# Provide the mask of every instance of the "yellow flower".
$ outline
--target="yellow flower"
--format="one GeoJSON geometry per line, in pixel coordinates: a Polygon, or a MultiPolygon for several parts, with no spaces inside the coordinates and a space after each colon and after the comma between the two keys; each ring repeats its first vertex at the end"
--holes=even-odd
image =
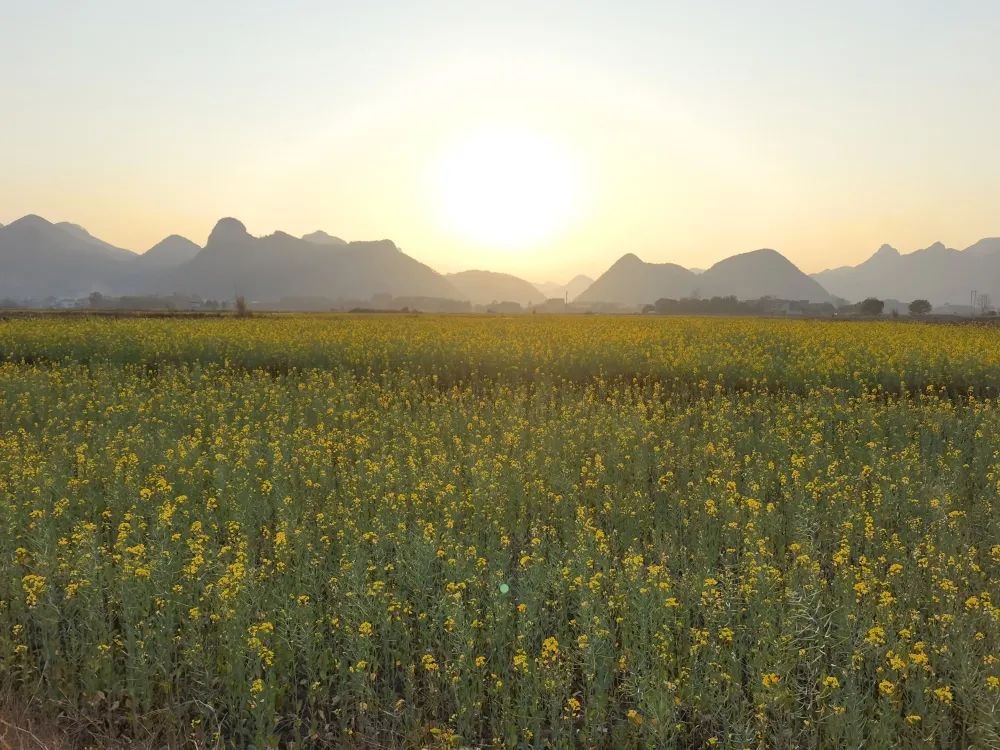
{"type": "Polygon", "coordinates": [[[528,663],[528,658],[526,653],[522,650],[518,650],[514,655],[512,659],[512,663],[515,669],[522,671],[527,671],[528,663]]]}
{"type": "Polygon", "coordinates": [[[840,687],[839,681],[837,677],[831,675],[824,677],[822,682],[825,687],[832,689],[836,689],[840,687]]]}
{"type": "Polygon", "coordinates": [[[770,672],[772,673],[765,673],[762,677],[762,683],[765,688],[772,688],[778,685],[780,681],[780,676],[776,673],[770,672]]]}
{"type": "Polygon", "coordinates": [[[641,714],[634,709],[629,709],[626,715],[629,722],[636,726],[641,726],[643,722],[643,718],[641,714]]]}
{"type": "Polygon", "coordinates": [[[426,653],[421,658],[421,663],[426,672],[433,673],[439,671],[439,666],[432,654],[426,653]]]}
{"type": "Polygon", "coordinates": [[[543,642],[540,657],[543,661],[551,661],[558,657],[559,651],[559,645],[558,640],[554,637],[548,637],[543,642]]]}
{"type": "Polygon", "coordinates": [[[950,686],[942,686],[935,689],[934,692],[935,697],[940,701],[946,704],[951,704],[953,700],[953,694],[950,686]]]}
{"type": "Polygon", "coordinates": [[[22,587],[25,597],[25,603],[29,608],[33,608],[37,605],[39,596],[43,593],[46,588],[46,581],[45,577],[35,574],[26,574],[21,578],[22,587]]]}
{"type": "Polygon", "coordinates": [[[260,694],[264,689],[264,683],[262,679],[258,678],[251,683],[250,689],[251,695],[255,696],[260,694]]]}
{"type": "Polygon", "coordinates": [[[868,643],[874,645],[881,645],[885,644],[885,630],[880,626],[877,625],[870,628],[867,633],[865,640],[868,643]]]}
{"type": "Polygon", "coordinates": [[[881,693],[886,696],[891,696],[895,692],[896,686],[894,683],[888,680],[881,680],[878,686],[881,693]]]}

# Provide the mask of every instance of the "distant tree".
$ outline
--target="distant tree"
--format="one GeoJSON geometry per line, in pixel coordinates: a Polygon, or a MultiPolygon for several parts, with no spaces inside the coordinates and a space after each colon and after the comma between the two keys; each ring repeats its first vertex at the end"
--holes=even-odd
{"type": "Polygon", "coordinates": [[[238,317],[247,317],[250,313],[249,308],[243,295],[238,295],[235,299],[235,312],[238,317]]]}
{"type": "Polygon", "coordinates": [[[909,305],[909,313],[914,316],[921,316],[930,313],[932,309],[931,303],[925,299],[915,299],[909,305]]]}
{"type": "Polygon", "coordinates": [[[884,307],[884,301],[878,299],[873,297],[869,297],[862,302],[859,309],[861,314],[867,316],[878,316],[882,314],[884,307]]]}
{"type": "Polygon", "coordinates": [[[90,294],[88,298],[90,307],[94,308],[98,308],[102,306],[104,299],[103,295],[99,292],[95,291],[90,294]]]}

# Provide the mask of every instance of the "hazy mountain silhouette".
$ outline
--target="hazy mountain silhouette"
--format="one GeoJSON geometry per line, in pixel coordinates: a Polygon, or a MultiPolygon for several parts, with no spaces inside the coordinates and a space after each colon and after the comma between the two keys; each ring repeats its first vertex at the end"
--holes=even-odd
{"type": "Polygon", "coordinates": [[[578,274],[565,284],[560,284],[552,282],[537,283],[533,285],[540,290],[547,298],[556,298],[567,299],[571,302],[588,288],[594,281],[591,277],[582,274],[578,274]]]}
{"type": "Polygon", "coordinates": [[[39,300],[49,297],[84,297],[95,291],[111,295],[155,294],[192,294],[226,300],[239,293],[251,300],[274,301],[287,297],[363,301],[375,295],[463,300],[483,305],[506,301],[534,305],[554,296],[583,304],[610,303],[632,308],[664,298],[730,296],[748,300],[768,296],[791,300],[832,301],[831,295],[855,302],[870,296],[899,300],[928,299],[935,305],[968,305],[971,289],[1000,301],[1000,238],[986,238],[961,251],[937,243],[906,255],[886,244],[861,264],[826,270],[808,277],[777,251],[765,249],[729,257],[700,274],[671,263],[647,263],[630,253],[623,256],[594,282],[581,274],[565,285],[533,284],[512,275],[485,271],[468,271],[446,277],[402,252],[391,241],[347,242],[320,230],[297,238],[281,231],[264,237],[252,237],[241,222],[231,218],[218,221],[204,248],[173,234],[142,254],[111,245],[70,222],[53,223],[31,214],[0,228],[0,297],[39,300]]]}
{"type": "Polygon", "coordinates": [[[858,301],[867,297],[892,298],[901,300],[926,299],[937,305],[947,304],[969,304],[971,289],[990,294],[996,299],[1000,292],[1000,238],[985,238],[962,251],[948,248],[940,242],[904,255],[890,245],[883,245],[867,260],[855,266],[847,266],[826,270],[812,276],[832,293],[851,301],[858,301]]]}
{"type": "Polygon", "coordinates": [[[760,249],[735,255],[718,262],[702,273],[695,275],[697,289],[702,297],[725,296],[734,296],[742,300],[756,299],[767,296],[790,300],[807,300],[811,302],[832,302],[831,295],[822,286],[799,269],[780,253],[772,249],[760,249]]]}
{"type": "Polygon", "coordinates": [[[317,244],[342,246],[348,244],[345,240],[327,233],[321,230],[319,230],[312,233],[301,236],[303,240],[317,244]]]}
{"type": "Polygon", "coordinates": [[[432,269],[403,253],[389,240],[332,244],[304,240],[280,231],[260,238],[249,235],[242,223],[232,218],[224,218],[217,223],[203,249],[190,260],[169,273],[160,275],[153,286],[162,293],[179,292],[213,298],[229,298],[239,293],[251,300],[275,300],[285,297],[321,297],[331,299],[366,299],[375,294],[405,295],[461,299],[460,294],[446,279],[432,269]]]}
{"type": "Polygon", "coordinates": [[[545,296],[535,286],[520,278],[509,274],[478,270],[469,270],[450,274],[445,277],[459,292],[463,298],[479,305],[488,305],[495,302],[517,302],[523,306],[539,304],[545,301],[545,296]]]}
{"type": "Polygon", "coordinates": [[[653,302],[660,298],[678,298],[690,297],[695,290],[699,277],[681,266],[671,263],[648,263],[629,252],[617,261],[574,300],[578,303],[612,303],[630,307],[653,302]]]}
{"type": "Polygon", "coordinates": [[[107,251],[107,256],[111,258],[124,259],[132,259],[137,255],[134,251],[121,248],[113,245],[91,235],[86,229],[79,225],[69,222],[59,222],[54,225],[78,240],[96,247],[107,251]]]}
{"type": "Polygon", "coordinates": [[[1000,238],[984,238],[965,249],[963,252],[972,256],[987,257],[996,255],[1000,255],[1000,238]]]}
{"type": "Polygon", "coordinates": [[[85,296],[93,291],[110,292],[116,281],[136,259],[135,254],[96,239],[74,224],[54,224],[36,215],[27,215],[0,229],[0,297],[23,298],[68,297],[85,296]]]}
{"type": "Polygon", "coordinates": [[[138,256],[139,263],[146,269],[176,267],[193,259],[201,249],[197,244],[179,235],[171,235],[138,256]]]}
{"type": "Polygon", "coordinates": [[[630,252],[621,258],[575,300],[581,303],[609,302],[631,307],[654,302],[661,298],[679,299],[693,297],[734,296],[744,300],[770,296],[785,299],[819,302],[831,301],[831,296],[815,281],[805,274],[778,252],[770,249],[762,249],[729,257],[717,263],[704,272],[696,273],[673,263],[646,263],[630,252]]]}

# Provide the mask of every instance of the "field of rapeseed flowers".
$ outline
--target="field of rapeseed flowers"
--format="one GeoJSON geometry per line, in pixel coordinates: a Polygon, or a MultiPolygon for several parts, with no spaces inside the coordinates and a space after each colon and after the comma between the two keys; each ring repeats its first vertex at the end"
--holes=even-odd
{"type": "Polygon", "coordinates": [[[196,320],[25,319],[0,321],[0,694],[74,726],[82,741],[119,737],[161,747],[999,747],[1000,735],[1000,328],[892,323],[629,318],[313,317],[196,320]]]}

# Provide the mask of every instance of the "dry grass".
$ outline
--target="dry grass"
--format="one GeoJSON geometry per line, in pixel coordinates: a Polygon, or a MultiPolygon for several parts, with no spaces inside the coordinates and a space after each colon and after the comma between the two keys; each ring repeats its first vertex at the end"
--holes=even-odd
{"type": "Polygon", "coordinates": [[[95,731],[95,727],[63,715],[56,719],[43,716],[35,707],[3,696],[0,700],[0,750],[127,750],[149,750],[166,747],[163,743],[157,743],[151,739],[145,742],[134,739],[123,740],[99,731],[95,731]]]}

